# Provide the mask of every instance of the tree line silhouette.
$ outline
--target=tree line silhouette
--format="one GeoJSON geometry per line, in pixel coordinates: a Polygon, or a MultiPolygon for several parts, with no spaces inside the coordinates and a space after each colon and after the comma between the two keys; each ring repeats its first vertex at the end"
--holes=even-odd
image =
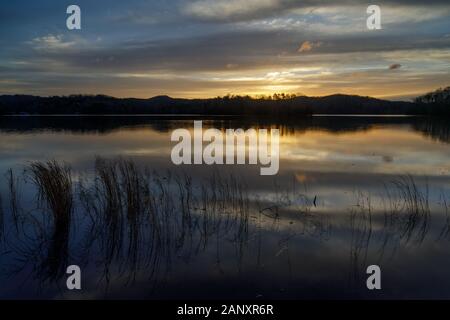
{"type": "Polygon", "coordinates": [[[243,115],[266,116],[282,116],[324,114],[367,114],[382,115],[395,114],[418,115],[450,115],[450,86],[418,97],[411,102],[401,101],[389,101],[368,97],[338,94],[321,97],[311,97],[300,95],[280,93],[269,96],[252,96],[229,95],[207,99],[188,99],[172,98],[168,96],[158,96],[148,99],[126,98],[116,98],[104,95],[76,95],[43,97],[27,95],[0,95],[0,115],[73,114],[133,114],[212,115],[243,115]]]}

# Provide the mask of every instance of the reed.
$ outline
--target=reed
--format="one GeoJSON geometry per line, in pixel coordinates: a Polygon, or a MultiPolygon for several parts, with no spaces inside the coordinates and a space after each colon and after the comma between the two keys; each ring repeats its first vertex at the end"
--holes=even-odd
{"type": "Polygon", "coordinates": [[[444,225],[441,230],[440,235],[439,233],[438,239],[449,239],[450,233],[450,219],[449,204],[446,195],[442,193],[440,197],[441,199],[440,203],[445,215],[444,225]]]}
{"type": "Polygon", "coordinates": [[[5,223],[4,218],[3,201],[2,195],[0,193],[0,243],[3,241],[4,237],[5,223]]]}
{"type": "Polygon", "coordinates": [[[37,188],[38,192],[38,197],[42,204],[45,204],[53,216],[55,227],[66,224],[70,220],[73,209],[73,196],[71,172],[70,168],[64,165],[59,164],[56,160],[44,162],[34,162],[30,164],[28,168],[30,177],[32,181],[37,188]]]}
{"type": "MultiPolygon", "coordinates": [[[[103,269],[101,280],[109,283],[113,276],[129,282],[134,281],[139,270],[145,270],[151,279],[161,281],[170,269],[175,258],[187,261],[202,251],[211,249],[211,242],[215,241],[219,263],[223,245],[231,245],[235,250],[239,268],[242,264],[254,227],[250,219],[267,219],[259,210],[252,199],[246,182],[234,175],[224,176],[217,172],[203,180],[195,180],[186,174],[156,172],[129,159],[120,157],[109,159],[97,157],[93,173],[89,173],[86,180],[81,174],[78,184],[73,184],[70,167],[56,161],[33,162],[26,169],[26,178],[31,180],[36,189],[37,210],[33,202],[29,207],[34,208],[21,214],[28,227],[31,223],[36,227],[26,234],[23,229],[16,235],[24,241],[14,241],[14,252],[23,256],[23,264],[32,263],[37,273],[48,279],[60,279],[72,250],[76,251],[77,260],[81,265],[93,263],[88,257],[95,251],[95,264],[103,269]],[[81,242],[69,245],[69,237],[72,225],[77,228],[76,240],[81,242]],[[38,209],[43,215],[34,214],[38,209]],[[258,216],[250,216],[250,211],[258,216]],[[84,228],[83,233],[77,229],[84,228]]],[[[276,212],[286,210],[305,213],[311,204],[307,196],[285,191],[275,197],[276,212]]],[[[18,211],[17,178],[11,171],[9,177],[13,198],[18,211]]],[[[305,219],[311,220],[310,227],[317,231],[316,225],[311,224],[314,217],[305,215],[305,219]]]]}
{"type": "Polygon", "coordinates": [[[364,267],[367,263],[368,255],[373,233],[373,217],[371,195],[360,191],[356,193],[356,204],[350,209],[350,228],[351,232],[350,249],[350,284],[354,285],[360,282],[360,278],[364,267]]]}
{"type": "Polygon", "coordinates": [[[392,182],[397,189],[397,194],[402,203],[401,211],[404,213],[402,217],[401,226],[402,228],[401,237],[407,242],[414,240],[419,243],[423,242],[428,230],[430,217],[429,196],[429,189],[426,183],[424,188],[420,188],[412,176],[409,175],[401,177],[397,180],[392,182]]]}
{"type": "Polygon", "coordinates": [[[19,191],[18,187],[19,183],[18,179],[14,174],[13,170],[9,169],[7,173],[7,180],[9,193],[10,197],[10,201],[11,213],[14,226],[17,233],[19,230],[19,220],[21,209],[20,211],[19,198],[19,191]]]}
{"type": "Polygon", "coordinates": [[[52,220],[52,231],[51,236],[48,240],[48,248],[47,255],[40,265],[45,278],[50,280],[57,279],[63,276],[67,265],[69,240],[71,220],[73,209],[73,195],[71,171],[69,167],[53,160],[45,162],[34,162],[30,164],[27,170],[29,177],[36,187],[38,191],[38,201],[43,209],[50,211],[52,220]]]}

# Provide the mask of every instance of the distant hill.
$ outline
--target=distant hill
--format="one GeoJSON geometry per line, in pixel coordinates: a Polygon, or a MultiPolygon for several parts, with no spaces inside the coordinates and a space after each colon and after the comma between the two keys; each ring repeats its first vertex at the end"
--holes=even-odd
{"type": "Polygon", "coordinates": [[[443,113],[447,114],[449,108],[433,108],[434,104],[430,104],[420,100],[413,102],[389,101],[360,96],[339,94],[321,97],[294,96],[281,94],[272,97],[254,98],[247,96],[229,96],[206,99],[175,99],[168,96],[158,96],[148,99],[126,98],[116,98],[103,95],[80,95],[45,97],[25,95],[0,95],[0,114],[4,115],[21,114],[167,114],[182,115],[186,114],[199,115],[234,115],[279,116],[321,114],[409,114],[413,115],[443,113]]]}

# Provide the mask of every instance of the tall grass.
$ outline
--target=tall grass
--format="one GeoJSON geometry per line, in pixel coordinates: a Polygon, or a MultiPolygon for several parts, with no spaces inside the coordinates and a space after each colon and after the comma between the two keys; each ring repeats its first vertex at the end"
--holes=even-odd
{"type": "Polygon", "coordinates": [[[378,254],[371,255],[371,259],[377,259],[377,264],[383,258],[388,248],[392,248],[393,255],[400,245],[414,244],[419,245],[423,242],[428,232],[430,221],[429,190],[427,182],[424,186],[419,186],[416,180],[408,174],[384,184],[384,193],[381,197],[381,208],[377,208],[372,203],[370,194],[362,192],[357,192],[356,204],[350,211],[350,227],[351,233],[350,250],[351,280],[358,284],[364,268],[368,263],[369,251],[373,249],[378,249],[378,254]],[[376,232],[374,232],[374,226],[380,219],[374,213],[377,209],[381,209],[383,222],[377,225],[376,232]]]}
{"type": "Polygon", "coordinates": [[[441,205],[444,211],[445,216],[444,225],[442,228],[440,233],[438,239],[448,239],[450,234],[450,218],[449,205],[446,194],[441,194],[441,205]]]}
{"type": "Polygon", "coordinates": [[[406,243],[413,241],[418,244],[422,243],[426,236],[429,227],[430,221],[429,190],[428,183],[421,187],[417,183],[411,175],[407,175],[399,178],[393,181],[385,188],[386,192],[386,197],[387,203],[385,211],[385,228],[392,234],[398,235],[400,241],[406,243]]]}
{"type": "MultiPolygon", "coordinates": [[[[83,244],[76,263],[84,264],[93,263],[87,260],[95,252],[95,264],[102,269],[103,280],[109,283],[113,276],[133,282],[140,270],[145,270],[151,280],[158,281],[164,280],[176,260],[188,261],[206,250],[215,250],[217,265],[220,265],[222,246],[231,246],[227,252],[233,251],[240,271],[252,241],[258,241],[258,265],[264,249],[262,234],[276,223],[284,224],[284,230],[270,229],[284,237],[278,243],[283,248],[274,256],[279,257],[285,251],[289,256],[289,241],[298,235],[317,236],[327,240],[332,231],[325,214],[313,212],[316,201],[298,191],[295,185],[282,190],[275,182],[274,196],[261,199],[255,193],[251,194],[245,181],[233,175],[224,175],[216,171],[206,179],[195,180],[186,173],[156,172],[127,158],[106,159],[98,157],[95,162],[94,171],[77,184],[73,183],[71,169],[66,165],[57,161],[33,162],[28,166],[26,172],[37,192],[38,209],[45,221],[37,220],[34,209],[27,212],[21,208],[18,176],[9,171],[7,177],[10,194],[10,205],[15,228],[25,241],[36,243],[27,247],[20,242],[12,249],[19,254],[25,253],[22,258],[25,262],[36,261],[37,271],[50,280],[60,278],[69,259],[71,227],[84,228],[82,232],[77,232],[77,237],[83,244]],[[18,226],[32,221],[37,226],[35,234],[18,226]]],[[[370,196],[362,191],[357,194],[356,205],[350,209],[350,255],[352,272],[358,274],[371,257],[368,252],[380,230],[374,231],[374,225],[384,217],[382,249],[389,243],[399,241],[406,243],[414,240],[420,243],[424,239],[428,229],[430,216],[428,186],[420,186],[410,175],[393,181],[387,185],[384,200],[383,216],[374,214],[377,209],[370,196]]]]}
{"type": "Polygon", "coordinates": [[[73,196],[71,172],[69,167],[60,164],[54,160],[43,163],[41,162],[35,162],[30,164],[28,170],[32,181],[38,189],[38,194],[39,200],[49,208],[55,222],[55,226],[66,225],[67,221],[70,220],[73,208],[73,196]]]}
{"type": "Polygon", "coordinates": [[[57,279],[63,275],[67,265],[69,234],[70,232],[71,218],[73,210],[73,195],[71,171],[70,168],[54,160],[45,162],[34,162],[29,165],[28,170],[29,177],[36,187],[38,191],[38,198],[40,205],[50,212],[52,224],[52,234],[49,240],[47,257],[41,266],[48,279],[57,279]]]}
{"type": "Polygon", "coordinates": [[[9,169],[7,173],[7,178],[8,188],[10,196],[10,203],[12,218],[16,232],[20,231],[19,230],[19,220],[21,209],[20,211],[19,196],[19,191],[18,187],[19,183],[18,179],[14,174],[12,169],[9,169]]]}
{"type": "Polygon", "coordinates": [[[356,197],[356,204],[350,209],[350,228],[351,232],[350,249],[350,282],[352,285],[360,282],[361,271],[367,263],[368,253],[372,238],[373,229],[372,203],[370,194],[366,194],[362,192],[357,192],[356,197]]]}
{"type": "Polygon", "coordinates": [[[3,241],[4,237],[5,225],[4,216],[3,203],[3,199],[1,193],[0,196],[0,243],[3,241]]]}
{"type": "Polygon", "coordinates": [[[134,271],[149,266],[155,273],[160,267],[165,273],[171,264],[171,259],[175,255],[187,260],[193,255],[206,248],[210,239],[213,235],[218,239],[224,237],[236,244],[237,252],[242,252],[243,245],[247,240],[249,217],[249,199],[246,185],[233,176],[223,178],[218,173],[201,183],[194,183],[191,177],[185,174],[174,174],[168,171],[166,175],[152,171],[147,167],[140,167],[132,160],[122,158],[108,159],[96,158],[93,183],[80,183],[80,200],[92,222],[88,244],[98,240],[101,244],[102,261],[104,266],[105,279],[109,278],[111,262],[117,262],[122,270],[127,269],[130,280],[134,279],[134,271]]]}

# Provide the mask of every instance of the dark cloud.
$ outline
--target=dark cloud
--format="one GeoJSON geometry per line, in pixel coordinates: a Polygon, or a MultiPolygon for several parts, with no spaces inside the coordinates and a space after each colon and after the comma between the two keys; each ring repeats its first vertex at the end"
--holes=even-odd
{"type": "MultiPolygon", "coordinates": [[[[337,6],[368,6],[370,3],[363,3],[359,0],[304,0],[300,1],[296,0],[224,0],[199,0],[195,1],[185,1],[183,13],[199,20],[212,22],[235,21],[243,21],[267,18],[282,14],[294,9],[311,8],[337,6]]],[[[387,5],[393,5],[410,6],[425,5],[424,1],[418,0],[382,0],[375,3],[380,6],[387,5]]],[[[426,6],[445,5],[449,5],[448,0],[431,0],[426,2],[426,6]]]]}
{"type": "MultiPolygon", "coordinates": [[[[375,37],[359,36],[324,37],[314,43],[321,43],[314,46],[314,50],[304,50],[298,53],[299,43],[308,43],[308,36],[301,32],[281,31],[246,31],[244,32],[225,32],[212,35],[178,39],[147,41],[131,41],[110,47],[92,48],[88,46],[83,49],[75,50],[62,50],[58,52],[33,52],[31,57],[28,52],[24,52],[22,59],[47,60],[57,62],[67,67],[91,71],[95,70],[100,71],[127,72],[165,70],[180,71],[213,71],[230,69],[232,65],[234,70],[241,70],[272,66],[305,65],[314,61],[323,62],[321,55],[343,54],[348,53],[372,53],[402,50],[439,49],[450,48],[450,38],[422,36],[394,36],[384,35],[375,37]]],[[[329,62],[333,61],[332,56],[326,56],[329,62]]],[[[394,64],[390,69],[399,68],[394,64]]]]}
{"type": "Polygon", "coordinates": [[[253,67],[260,65],[269,64],[276,60],[278,54],[287,48],[297,49],[298,42],[277,32],[256,32],[229,32],[212,35],[189,38],[149,41],[131,41],[110,47],[56,52],[34,52],[33,58],[49,59],[63,63],[68,66],[93,70],[125,71],[162,70],[189,70],[202,71],[224,69],[228,66],[233,65],[253,67]]]}
{"type": "Polygon", "coordinates": [[[389,70],[394,70],[399,69],[403,66],[400,64],[392,64],[389,66],[389,70]]]}

